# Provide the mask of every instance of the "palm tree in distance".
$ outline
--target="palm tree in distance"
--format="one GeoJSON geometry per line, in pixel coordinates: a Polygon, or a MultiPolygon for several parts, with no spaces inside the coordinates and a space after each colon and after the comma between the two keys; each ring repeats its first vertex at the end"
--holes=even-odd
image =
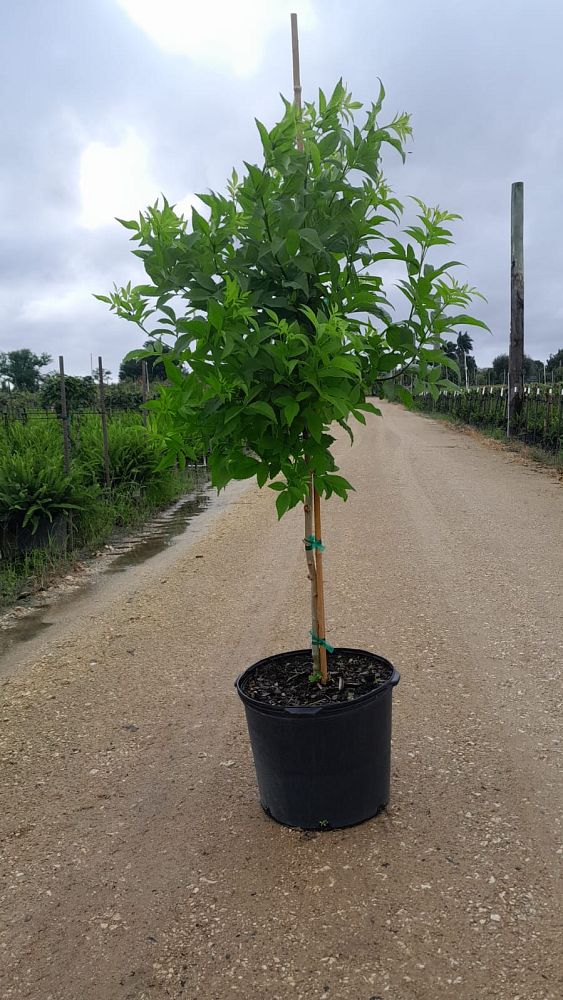
{"type": "Polygon", "coordinates": [[[473,341],[469,334],[465,332],[460,332],[457,337],[456,350],[457,360],[466,389],[469,385],[467,359],[467,355],[470,354],[473,348],[473,341]]]}

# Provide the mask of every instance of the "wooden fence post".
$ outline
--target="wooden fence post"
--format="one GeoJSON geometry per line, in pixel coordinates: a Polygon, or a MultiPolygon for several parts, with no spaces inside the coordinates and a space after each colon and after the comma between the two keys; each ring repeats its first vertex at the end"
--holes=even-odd
{"type": "MultiPolygon", "coordinates": [[[[142,399],[144,405],[147,402],[149,393],[148,370],[147,362],[144,359],[141,363],[142,373],[142,399]]],[[[142,413],[142,421],[145,428],[147,424],[147,411],[143,406],[142,413]]]]}
{"type": "Polygon", "coordinates": [[[66,475],[70,475],[70,445],[67,408],[66,401],[66,388],[65,383],[64,360],[63,356],[59,356],[60,389],[61,409],[61,416],[63,443],[63,454],[64,470],[66,475]]]}
{"type": "MultiPolygon", "coordinates": [[[[71,468],[70,449],[70,442],[68,416],[66,400],[66,391],[64,365],[64,357],[59,355],[60,392],[62,433],[63,441],[63,464],[65,475],[70,475],[71,468]]],[[[64,545],[66,550],[73,547],[73,519],[71,511],[67,511],[65,515],[65,534],[64,545]]]]}
{"type": "Polygon", "coordinates": [[[511,205],[511,319],[510,328],[508,417],[507,428],[508,436],[515,431],[522,406],[524,380],[523,376],[524,358],[524,270],[523,247],[523,207],[524,191],[522,182],[516,182],[512,184],[511,205]]]}
{"type": "Polygon", "coordinates": [[[109,445],[108,441],[107,418],[105,403],[105,396],[103,374],[102,358],[98,357],[99,394],[99,400],[103,440],[104,470],[105,486],[110,487],[109,445]]]}

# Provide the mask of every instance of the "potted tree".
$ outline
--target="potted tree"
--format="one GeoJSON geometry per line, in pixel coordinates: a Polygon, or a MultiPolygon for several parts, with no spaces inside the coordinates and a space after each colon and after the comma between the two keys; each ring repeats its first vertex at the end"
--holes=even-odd
{"type": "Polygon", "coordinates": [[[156,342],[152,349],[131,352],[137,359],[172,348],[161,356],[168,382],[148,405],[157,415],[167,441],[167,462],[184,461],[190,436],[197,427],[207,448],[212,484],[220,490],[231,480],[251,478],[274,491],[278,517],[300,504],[304,514],[304,554],[311,585],[310,648],[270,656],[246,669],[235,683],[246,709],[262,804],[277,821],[304,828],[349,826],[376,814],[389,798],[391,694],[400,677],[389,662],[370,651],[331,648],[325,630],[320,501],[336,496],[345,501],[352,485],[340,475],[331,449],[338,424],[353,440],[353,423],[380,412],[369,398],[375,382],[386,396],[409,404],[412,392],[399,383],[407,371],[413,392],[437,393],[449,383],[443,374],[457,365],[442,349],[442,339],[464,325],[485,326],[464,311],[476,292],[451,274],[457,262],[431,262],[432,251],[452,242],[448,224],[457,217],[416,200],[418,219],[401,233],[402,206],[392,194],[381,171],[381,150],[390,145],[405,159],[405,144],[411,133],[408,115],[402,113],[383,126],[380,121],[384,89],[357,124],[362,107],[339,81],[332,95],[298,108],[285,100],[283,118],[270,130],[257,121],[263,152],[262,164],[245,163],[242,177],[234,171],[224,194],[210,192],[199,196],[207,212],[192,211],[190,225],[165,199],[123,224],[130,232],[150,283],[117,289],[100,299],[156,342]],[[405,270],[397,286],[406,300],[406,317],[396,320],[377,264],[386,259],[405,270]]]}

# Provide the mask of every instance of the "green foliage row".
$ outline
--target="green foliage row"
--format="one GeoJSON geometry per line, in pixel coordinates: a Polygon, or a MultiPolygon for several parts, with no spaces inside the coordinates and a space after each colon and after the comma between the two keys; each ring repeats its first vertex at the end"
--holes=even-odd
{"type": "Polygon", "coordinates": [[[35,545],[46,545],[61,534],[60,528],[67,515],[73,514],[74,542],[79,545],[87,541],[107,519],[107,511],[112,510],[112,527],[119,523],[121,509],[133,505],[150,508],[176,494],[181,482],[172,471],[159,469],[164,450],[163,442],[152,421],[144,428],[139,413],[127,413],[110,419],[108,425],[109,462],[111,479],[109,490],[106,486],[100,419],[94,414],[85,413],[69,421],[72,462],[70,475],[64,473],[60,420],[47,416],[31,418],[26,422],[11,421],[0,427],[0,548],[3,560],[18,561],[35,545]]]}
{"type": "MultiPolygon", "coordinates": [[[[463,390],[455,392],[442,392],[436,400],[427,394],[417,398],[415,406],[422,411],[448,414],[460,421],[478,427],[506,431],[507,411],[507,387],[497,387],[492,388],[463,390]]],[[[563,400],[561,387],[556,387],[550,392],[550,388],[532,386],[524,395],[523,403],[514,434],[526,443],[538,445],[550,451],[557,451],[563,446],[563,400]]]]}
{"type": "MultiPolygon", "coordinates": [[[[40,388],[33,391],[0,389],[0,415],[21,419],[35,411],[53,411],[60,415],[61,407],[60,375],[52,373],[44,379],[40,388]]],[[[67,410],[68,414],[99,410],[99,392],[97,384],[91,376],[81,377],[65,375],[65,390],[67,410]]],[[[106,407],[109,411],[138,410],[143,402],[142,388],[139,381],[128,380],[105,386],[105,397],[106,407]]],[[[153,382],[152,389],[148,396],[155,396],[153,382]]]]}
{"type": "MultiPolygon", "coordinates": [[[[81,410],[95,407],[97,400],[97,388],[94,378],[90,376],[80,377],[65,375],[64,381],[65,387],[65,396],[67,412],[71,413],[81,410]]],[[[61,380],[58,374],[54,373],[47,376],[43,381],[37,400],[44,409],[54,409],[57,413],[61,413],[61,380]]]]}

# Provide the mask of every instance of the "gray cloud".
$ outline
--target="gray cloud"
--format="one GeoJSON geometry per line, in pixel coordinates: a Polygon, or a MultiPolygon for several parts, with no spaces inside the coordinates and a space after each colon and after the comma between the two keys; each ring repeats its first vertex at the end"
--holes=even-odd
{"type": "MultiPolygon", "coordinates": [[[[221,187],[233,164],[259,155],[253,117],[273,123],[279,111],[278,91],[291,92],[289,26],[269,36],[257,74],[247,79],[184,57],[167,55],[130,20],[115,0],[57,0],[56,4],[22,0],[6,7],[0,51],[0,75],[5,95],[0,190],[3,224],[0,258],[1,347],[4,351],[23,346],[65,355],[69,371],[87,372],[90,354],[102,353],[107,366],[116,372],[120,357],[140,340],[134,329],[110,316],[90,295],[136,274],[125,231],[116,225],[89,230],[80,225],[80,156],[91,141],[117,147],[130,129],[147,145],[149,183],[175,200],[208,187],[221,187]]],[[[328,90],[341,74],[360,99],[370,101],[380,76],[386,85],[388,114],[404,108],[412,113],[415,137],[405,168],[390,155],[387,169],[399,197],[412,193],[461,213],[454,256],[466,262],[468,278],[486,294],[489,304],[478,309],[494,333],[476,336],[476,354],[481,365],[506,348],[509,319],[509,267],[510,185],[513,180],[525,181],[527,353],[542,359],[563,344],[563,311],[559,291],[563,260],[560,236],[563,181],[560,165],[563,151],[563,73],[559,43],[563,30],[563,12],[558,2],[514,0],[509,6],[484,0],[380,0],[376,3],[316,1],[317,25],[300,37],[305,96],[314,96],[318,85],[328,90]]]]}

